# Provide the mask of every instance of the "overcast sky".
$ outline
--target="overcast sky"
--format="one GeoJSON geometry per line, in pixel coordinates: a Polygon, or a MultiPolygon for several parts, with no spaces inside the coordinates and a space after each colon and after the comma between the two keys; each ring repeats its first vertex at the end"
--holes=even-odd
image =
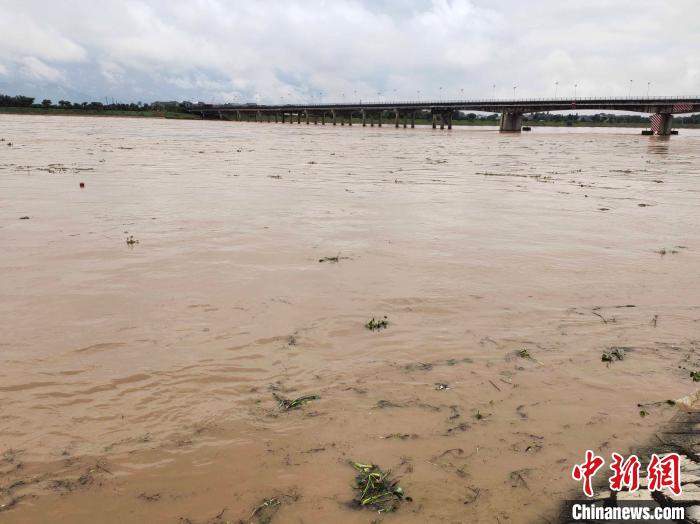
{"type": "Polygon", "coordinates": [[[66,0],[62,1],[0,0],[0,93],[64,98],[126,101],[183,100],[228,102],[239,101],[307,101],[367,99],[417,98],[460,98],[491,97],[495,89],[497,97],[521,96],[552,97],[558,80],[558,96],[572,96],[576,82],[579,96],[624,95],[645,95],[649,86],[652,95],[700,95],[700,0],[167,0],[66,0]]]}

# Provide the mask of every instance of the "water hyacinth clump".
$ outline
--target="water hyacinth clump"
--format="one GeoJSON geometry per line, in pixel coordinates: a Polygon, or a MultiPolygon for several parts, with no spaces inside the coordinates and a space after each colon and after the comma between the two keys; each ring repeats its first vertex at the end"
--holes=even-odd
{"type": "Polygon", "coordinates": [[[357,494],[353,501],[361,507],[368,507],[379,512],[388,512],[395,511],[402,500],[412,501],[411,497],[406,497],[403,490],[396,479],[391,478],[390,472],[384,472],[377,466],[373,464],[352,463],[352,466],[359,472],[355,479],[357,494]]]}

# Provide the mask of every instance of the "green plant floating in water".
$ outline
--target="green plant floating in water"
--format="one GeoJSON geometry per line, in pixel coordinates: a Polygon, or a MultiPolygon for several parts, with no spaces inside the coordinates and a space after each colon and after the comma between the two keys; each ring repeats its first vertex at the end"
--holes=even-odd
{"type": "Polygon", "coordinates": [[[613,347],[608,351],[603,353],[600,359],[604,362],[613,362],[616,360],[620,360],[620,361],[624,359],[625,347],[613,347]]]}
{"type": "Polygon", "coordinates": [[[304,396],[294,399],[287,399],[277,394],[273,394],[278,403],[279,408],[284,411],[298,408],[310,401],[320,399],[320,396],[316,395],[308,395],[304,396]]]}
{"type": "Polygon", "coordinates": [[[388,320],[386,314],[383,318],[378,320],[373,317],[372,319],[365,324],[365,327],[371,331],[375,331],[388,328],[388,320]]]}
{"type": "Polygon", "coordinates": [[[690,374],[691,379],[692,377],[693,382],[700,382],[700,371],[691,371],[690,374]]]}
{"type": "Polygon", "coordinates": [[[376,510],[379,512],[391,512],[397,509],[401,500],[411,501],[411,497],[406,497],[403,490],[396,479],[392,479],[389,472],[384,472],[377,466],[373,464],[352,463],[352,465],[358,472],[355,489],[359,492],[353,501],[361,507],[368,507],[376,510]]]}
{"type": "Polygon", "coordinates": [[[533,360],[533,359],[528,350],[526,349],[522,349],[518,351],[518,356],[524,359],[528,359],[533,360]]]}

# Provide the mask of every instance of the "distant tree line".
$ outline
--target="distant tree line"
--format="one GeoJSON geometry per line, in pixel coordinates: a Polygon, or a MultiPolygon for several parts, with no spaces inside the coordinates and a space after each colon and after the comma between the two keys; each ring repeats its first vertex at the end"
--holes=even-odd
{"type": "Polygon", "coordinates": [[[4,95],[0,94],[0,107],[27,107],[31,106],[34,102],[34,98],[19,95],[15,96],[4,95]]]}
{"type": "Polygon", "coordinates": [[[12,96],[0,94],[0,107],[30,107],[50,109],[52,108],[61,109],[83,110],[96,111],[103,110],[132,111],[136,112],[149,111],[160,111],[166,109],[170,111],[182,111],[190,103],[184,102],[162,102],[144,103],[140,102],[136,103],[117,103],[85,102],[77,103],[66,100],[60,100],[55,104],[49,99],[44,99],[39,103],[35,103],[35,98],[20,95],[12,96]]]}

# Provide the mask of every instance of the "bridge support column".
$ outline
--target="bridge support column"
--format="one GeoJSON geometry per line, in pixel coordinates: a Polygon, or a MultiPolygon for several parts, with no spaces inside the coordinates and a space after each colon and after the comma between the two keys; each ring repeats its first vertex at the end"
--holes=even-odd
{"type": "Polygon", "coordinates": [[[301,124],[301,112],[298,112],[297,115],[297,124],[301,124]]]}
{"type": "Polygon", "coordinates": [[[448,130],[451,130],[452,128],[452,121],[453,115],[451,111],[447,116],[447,122],[448,130]]]}
{"type": "Polygon", "coordinates": [[[281,115],[281,123],[283,124],[285,123],[286,113],[282,112],[281,115]]]}
{"type": "Polygon", "coordinates": [[[410,123],[411,128],[415,128],[415,112],[414,110],[411,114],[411,125],[410,123]]]}
{"type": "Polygon", "coordinates": [[[331,111],[332,119],[332,124],[335,126],[337,123],[336,114],[335,110],[333,110],[331,111]]]}
{"type": "Polygon", "coordinates": [[[345,125],[345,116],[342,112],[340,115],[340,125],[343,126],[345,125]]]}
{"type": "Polygon", "coordinates": [[[435,113],[433,113],[432,116],[432,128],[435,129],[436,129],[436,118],[437,118],[435,113]]]}
{"type": "Polygon", "coordinates": [[[523,117],[522,113],[516,112],[503,112],[501,116],[500,127],[500,132],[521,132],[522,123],[523,117]]]}
{"type": "Polygon", "coordinates": [[[348,125],[351,126],[352,126],[352,111],[350,111],[348,115],[348,125]]]}
{"type": "Polygon", "coordinates": [[[378,127],[382,127],[382,111],[380,110],[378,114],[378,127]]]}
{"type": "Polygon", "coordinates": [[[361,115],[362,125],[364,127],[366,127],[366,112],[363,108],[361,111],[361,115]]]}
{"type": "Polygon", "coordinates": [[[278,123],[278,114],[279,113],[275,112],[274,117],[275,123],[278,123]]]}
{"type": "Polygon", "coordinates": [[[398,110],[399,109],[395,109],[395,128],[398,128],[400,123],[400,114],[398,110]]]}
{"type": "Polygon", "coordinates": [[[325,125],[325,111],[324,111],[321,116],[321,121],[322,125],[325,125]]]}
{"type": "Polygon", "coordinates": [[[305,110],[305,121],[306,125],[309,125],[310,121],[309,120],[309,114],[308,110],[305,110]]]}
{"type": "Polygon", "coordinates": [[[667,136],[671,135],[673,115],[670,113],[656,113],[651,116],[651,129],[654,135],[667,136]]]}
{"type": "Polygon", "coordinates": [[[445,115],[445,113],[441,113],[440,116],[440,129],[443,130],[444,130],[446,118],[445,115]]]}
{"type": "Polygon", "coordinates": [[[241,120],[241,113],[240,111],[236,111],[236,120],[239,121],[241,120]]]}

